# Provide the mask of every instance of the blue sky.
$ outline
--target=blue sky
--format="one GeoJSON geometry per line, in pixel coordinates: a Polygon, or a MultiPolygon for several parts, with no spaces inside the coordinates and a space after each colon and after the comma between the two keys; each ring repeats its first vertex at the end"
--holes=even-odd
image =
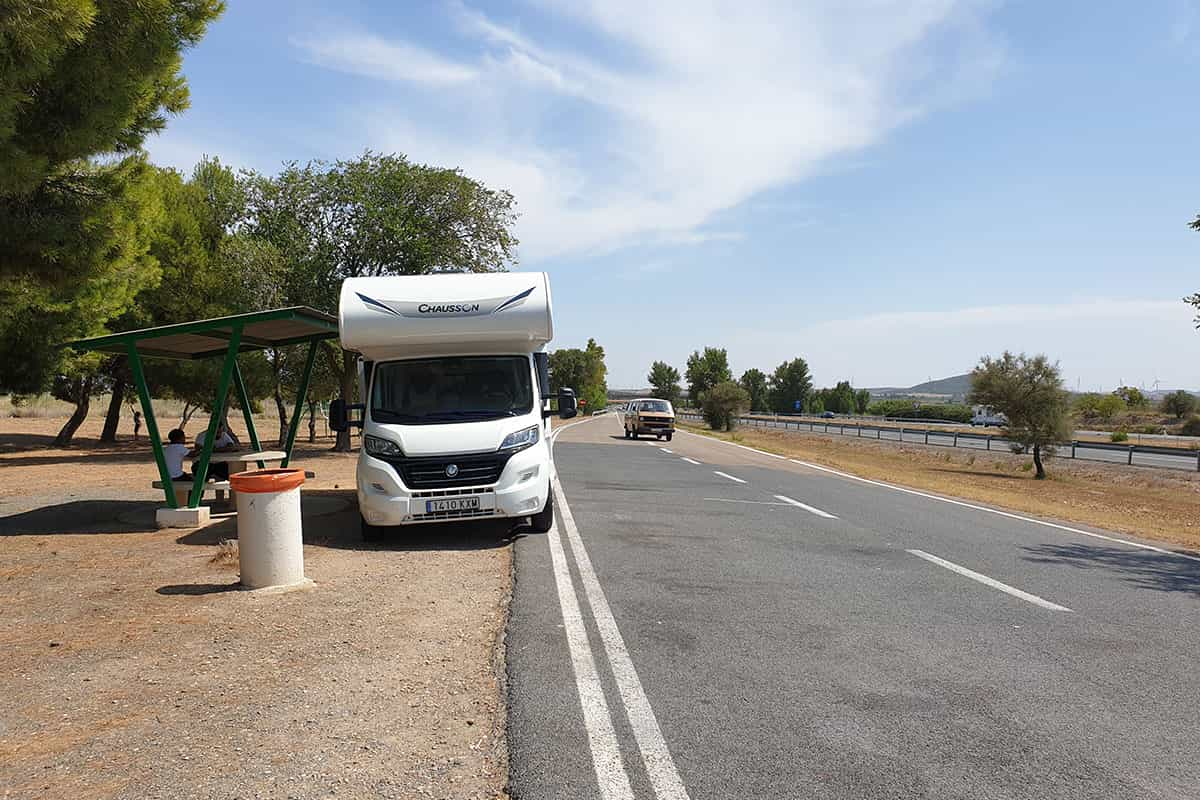
{"type": "Polygon", "coordinates": [[[642,386],[650,361],[662,358],[682,369],[688,353],[707,344],[727,347],[735,373],[803,355],[821,386],[849,377],[858,385],[904,385],[966,371],[984,354],[1010,349],[1043,352],[1060,361],[1071,388],[1111,389],[1120,383],[1200,388],[1200,337],[1179,297],[1200,289],[1200,235],[1185,227],[1200,209],[1200,164],[1193,153],[1200,117],[1193,81],[1200,62],[1200,5],[1179,0],[1132,3],[849,0],[709,3],[657,0],[354,2],[231,0],[229,10],[185,60],[193,107],[148,144],[155,161],[187,170],[205,152],[235,165],[273,173],[283,161],[351,157],[367,148],[452,167],[515,194],[519,205],[520,268],[552,273],[558,346],[576,346],[592,335],[607,348],[611,387],[642,386]]]}

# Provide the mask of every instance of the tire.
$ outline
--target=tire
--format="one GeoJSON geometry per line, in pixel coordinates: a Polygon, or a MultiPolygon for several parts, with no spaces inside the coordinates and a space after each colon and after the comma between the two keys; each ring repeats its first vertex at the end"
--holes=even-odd
{"type": "Polygon", "coordinates": [[[665,437],[667,442],[671,442],[673,435],[673,433],[667,433],[665,437]]]}
{"type": "Polygon", "coordinates": [[[553,497],[552,491],[548,490],[547,499],[542,511],[530,516],[530,525],[533,531],[539,533],[545,533],[549,531],[554,522],[553,497]]]}
{"type": "Polygon", "coordinates": [[[631,437],[628,427],[623,428],[624,437],[626,440],[630,439],[631,437]]]}
{"type": "Polygon", "coordinates": [[[382,527],[371,525],[360,515],[360,531],[362,540],[367,543],[377,543],[383,540],[386,533],[386,529],[382,527]]]}

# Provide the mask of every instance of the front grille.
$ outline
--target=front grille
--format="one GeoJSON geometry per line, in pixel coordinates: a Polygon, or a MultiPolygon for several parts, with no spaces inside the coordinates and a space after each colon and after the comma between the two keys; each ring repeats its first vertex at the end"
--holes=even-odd
{"type": "Polygon", "coordinates": [[[467,519],[496,516],[496,509],[480,509],[474,510],[444,511],[429,513],[422,513],[410,515],[414,521],[425,521],[455,519],[467,519]]]}
{"type": "Polygon", "coordinates": [[[643,418],[642,423],[643,427],[650,428],[670,428],[674,420],[661,418],[643,418]]]}
{"type": "Polygon", "coordinates": [[[416,458],[400,457],[384,458],[395,470],[402,482],[410,489],[438,489],[458,487],[491,485],[498,481],[511,453],[487,453],[457,456],[441,456],[416,458]],[[452,464],[458,466],[458,473],[453,477],[446,476],[446,467],[452,464]]]}

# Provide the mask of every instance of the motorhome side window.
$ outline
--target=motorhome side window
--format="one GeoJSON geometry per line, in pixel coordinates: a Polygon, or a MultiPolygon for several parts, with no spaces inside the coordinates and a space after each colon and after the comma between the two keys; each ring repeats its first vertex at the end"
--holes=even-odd
{"type": "Polygon", "coordinates": [[[533,397],[530,360],[523,356],[480,356],[435,358],[378,363],[375,367],[371,408],[372,420],[383,423],[430,424],[488,420],[529,413],[532,409],[533,397]]]}

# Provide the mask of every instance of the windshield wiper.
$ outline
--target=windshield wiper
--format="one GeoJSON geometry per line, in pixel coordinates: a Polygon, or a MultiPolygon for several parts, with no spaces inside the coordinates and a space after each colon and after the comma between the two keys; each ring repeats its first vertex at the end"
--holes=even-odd
{"type": "Polygon", "coordinates": [[[426,419],[434,418],[443,419],[468,419],[484,417],[488,418],[517,416],[517,413],[511,410],[458,410],[456,411],[448,411],[438,412],[426,415],[426,419]]]}
{"type": "Polygon", "coordinates": [[[426,416],[407,413],[401,413],[377,408],[372,410],[372,415],[375,421],[382,422],[406,423],[413,422],[418,422],[426,418],[426,416]]]}

